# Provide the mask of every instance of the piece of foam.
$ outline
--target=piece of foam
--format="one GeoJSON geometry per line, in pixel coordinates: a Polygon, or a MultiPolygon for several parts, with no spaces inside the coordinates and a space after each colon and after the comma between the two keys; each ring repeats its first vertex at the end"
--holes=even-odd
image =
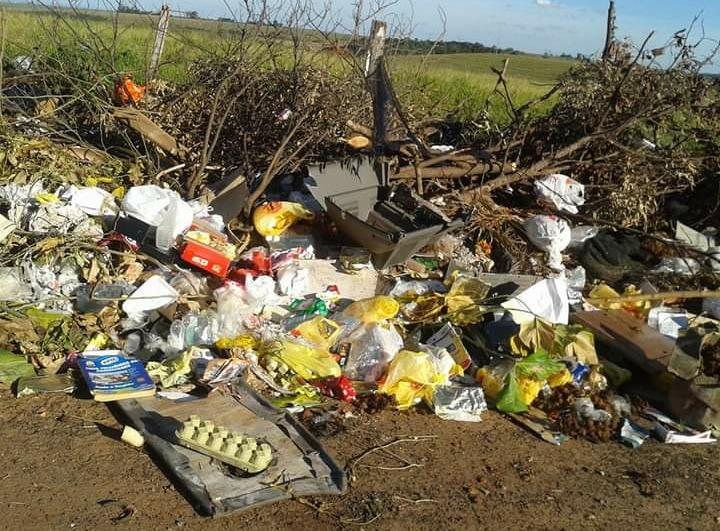
{"type": "Polygon", "coordinates": [[[270,465],[272,458],[271,447],[266,443],[258,444],[257,440],[232,431],[222,426],[216,426],[212,421],[202,420],[194,414],[183,424],[182,428],[176,431],[176,435],[180,444],[252,474],[262,472],[270,465]]]}

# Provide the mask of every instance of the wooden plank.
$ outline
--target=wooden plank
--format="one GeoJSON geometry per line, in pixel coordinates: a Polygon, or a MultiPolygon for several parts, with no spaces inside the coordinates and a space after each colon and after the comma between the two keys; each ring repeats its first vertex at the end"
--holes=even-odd
{"type": "Polygon", "coordinates": [[[643,370],[651,374],[658,374],[666,372],[675,348],[675,341],[664,336],[654,329],[650,328],[644,321],[640,320],[624,311],[597,311],[577,312],[571,316],[571,322],[585,326],[594,333],[597,340],[620,353],[629,361],[643,370]]]}
{"type": "Polygon", "coordinates": [[[112,112],[115,118],[124,122],[131,128],[151,142],[171,155],[179,155],[180,151],[177,143],[174,137],[166,132],[138,109],[130,108],[117,108],[112,112]]]}

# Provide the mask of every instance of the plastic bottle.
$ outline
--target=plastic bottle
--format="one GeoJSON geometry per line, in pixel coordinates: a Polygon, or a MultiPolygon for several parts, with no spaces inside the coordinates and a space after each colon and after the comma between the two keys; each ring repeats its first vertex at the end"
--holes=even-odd
{"type": "Polygon", "coordinates": [[[132,333],[127,336],[125,343],[123,347],[123,352],[127,354],[133,354],[139,350],[141,346],[142,340],[141,336],[137,333],[132,333]]]}

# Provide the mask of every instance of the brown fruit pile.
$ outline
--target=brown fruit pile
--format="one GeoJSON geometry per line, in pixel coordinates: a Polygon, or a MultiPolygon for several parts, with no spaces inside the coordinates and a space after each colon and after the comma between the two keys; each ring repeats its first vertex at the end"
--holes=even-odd
{"type": "Polygon", "coordinates": [[[720,341],[714,345],[703,348],[702,353],[703,373],[708,376],[720,378],[720,341]]]}
{"type": "Polygon", "coordinates": [[[617,435],[622,423],[622,419],[614,414],[613,408],[605,394],[594,394],[590,397],[596,409],[601,409],[613,415],[612,420],[605,422],[601,422],[578,418],[574,408],[575,401],[583,395],[581,391],[570,384],[556,389],[552,395],[546,400],[543,406],[548,413],[548,417],[555,421],[559,430],[566,435],[576,438],[582,438],[596,443],[612,441],[617,435]]]}
{"type": "Polygon", "coordinates": [[[379,393],[374,393],[362,396],[358,396],[354,403],[358,410],[368,414],[374,414],[382,411],[385,409],[394,405],[394,397],[379,393]]]}

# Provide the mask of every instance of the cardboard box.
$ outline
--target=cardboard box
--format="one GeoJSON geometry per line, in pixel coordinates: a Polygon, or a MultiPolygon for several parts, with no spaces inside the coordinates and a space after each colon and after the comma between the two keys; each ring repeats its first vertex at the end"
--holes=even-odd
{"type": "Polygon", "coordinates": [[[187,240],[181,254],[181,259],[190,264],[215,276],[222,278],[226,277],[230,267],[231,260],[219,251],[201,243],[191,240],[187,240]]]}

